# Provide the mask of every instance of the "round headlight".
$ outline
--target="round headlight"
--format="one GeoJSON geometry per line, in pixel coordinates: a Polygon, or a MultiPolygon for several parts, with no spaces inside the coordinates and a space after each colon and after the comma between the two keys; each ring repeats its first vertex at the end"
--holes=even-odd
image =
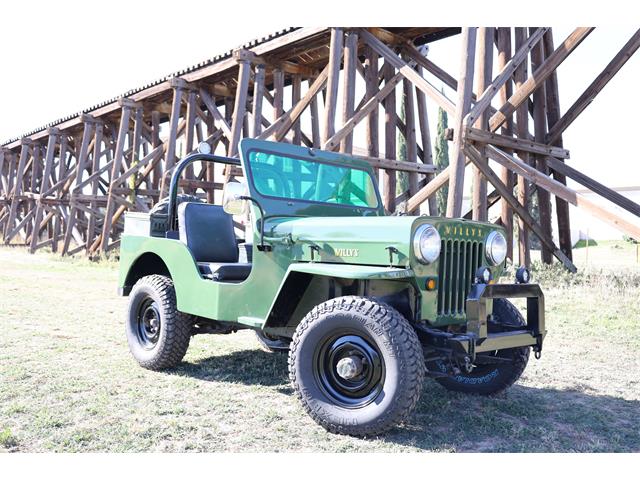
{"type": "Polygon", "coordinates": [[[486,242],[486,256],[488,261],[493,265],[497,265],[501,263],[505,260],[507,251],[507,243],[503,234],[497,231],[493,231],[488,236],[486,242]]]}
{"type": "Polygon", "coordinates": [[[422,263],[428,264],[434,262],[439,257],[441,248],[441,238],[436,228],[429,224],[423,224],[416,229],[413,242],[414,253],[418,260],[422,263]]]}

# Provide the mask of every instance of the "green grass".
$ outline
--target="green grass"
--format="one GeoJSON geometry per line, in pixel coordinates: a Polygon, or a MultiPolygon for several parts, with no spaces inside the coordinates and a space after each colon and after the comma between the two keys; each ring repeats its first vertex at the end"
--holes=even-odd
{"type": "Polygon", "coordinates": [[[117,266],[113,263],[95,264],[85,260],[62,260],[49,254],[30,255],[18,248],[0,248],[0,451],[333,451],[640,451],[640,360],[637,353],[640,346],[638,287],[640,275],[608,271],[569,276],[556,269],[541,268],[534,272],[545,288],[549,332],[541,361],[532,360],[520,381],[505,394],[490,399],[449,393],[432,380],[426,380],[421,401],[408,422],[381,438],[359,439],[328,434],[305,414],[292,392],[287,376],[286,355],[262,353],[250,331],[224,336],[195,336],[183,363],[172,371],[160,373],[140,369],[127,351],[123,321],[127,300],[116,296],[117,266]]]}

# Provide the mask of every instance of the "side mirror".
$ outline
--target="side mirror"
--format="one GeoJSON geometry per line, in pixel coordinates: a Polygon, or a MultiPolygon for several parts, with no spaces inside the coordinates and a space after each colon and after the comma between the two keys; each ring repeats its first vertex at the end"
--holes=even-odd
{"type": "Polygon", "coordinates": [[[231,215],[240,215],[245,213],[247,204],[247,200],[240,198],[247,195],[245,185],[239,182],[228,182],[224,188],[223,197],[223,208],[225,212],[231,215]]]}

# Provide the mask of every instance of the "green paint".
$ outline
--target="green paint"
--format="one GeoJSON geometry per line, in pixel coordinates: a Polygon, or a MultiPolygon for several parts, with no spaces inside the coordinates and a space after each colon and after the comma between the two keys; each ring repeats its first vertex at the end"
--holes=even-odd
{"type": "MultiPolygon", "coordinates": [[[[289,145],[255,140],[242,140],[242,166],[247,174],[249,192],[265,209],[265,240],[274,248],[270,251],[258,251],[257,246],[260,242],[258,225],[254,223],[252,230],[254,248],[252,269],[248,278],[240,283],[215,282],[201,277],[191,252],[181,241],[138,234],[124,234],[121,240],[120,274],[119,285],[123,288],[131,287],[130,271],[138,259],[143,263],[150,253],[162,259],[174,281],[179,310],[211,319],[241,323],[253,327],[261,327],[267,321],[280,292],[286,290],[287,282],[294,272],[315,277],[367,281],[376,296],[408,288],[415,292],[420,310],[416,316],[437,325],[465,322],[464,316],[439,318],[437,312],[438,291],[426,292],[426,278],[438,277],[439,261],[424,266],[415,257],[412,246],[414,232],[422,224],[429,223],[439,230],[442,239],[474,240],[483,242],[490,232],[499,228],[492,224],[453,219],[410,216],[385,216],[376,186],[363,197],[378,201],[361,206],[355,197],[337,196],[349,201],[330,203],[305,199],[303,189],[299,189],[293,194],[294,185],[289,185],[289,195],[278,199],[271,181],[262,182],[262,188],[256,188],[255,179],[260,173],[258,169],[248,170],[248,158],[256,158],[255,153],[267,151],[281,159],[289,157],[305,161],[298,173],[308,176],[315,171],[319,176],[323,170],[308,169],[308,163],[317,162],[327,166],[329,172],[336,165],[343,169],[357,169],[357,175],[349,177],[360,182],[374,173],[368,163],[346,156],[289,145]]],[[[313,299],[315,305],[325,299],[318,288],[313,299]]],[[[253,221],[261,221],[259,211],[251,204],[253,221]]],[[[349,190],[352,186],[339,180],[334,187],[349,190]]],[[[491,268],[495,278],[502,272],[502,266],[491,268]]],[[[300,304],[298,314],[303,314],[307,305],[300,304]]],[[[292,302],[310,302],[308,292],[306,301],[292,298],[292,302]]]]}

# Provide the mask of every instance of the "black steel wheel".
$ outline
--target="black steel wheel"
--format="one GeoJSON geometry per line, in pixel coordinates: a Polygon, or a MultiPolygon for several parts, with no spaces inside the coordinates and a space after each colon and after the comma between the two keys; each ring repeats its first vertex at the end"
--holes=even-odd
{"type": "Polygon", "coordinates": [[[292,385],[308,414],[320,425],[331,432],[359,436],[370,436],[383,433],[406,419],[417,403],[421,392],[425,371],[422,348],[413,328],[403,316],[390,306],[375,299],[352,296],[346,296],[324,302],[308,313],[296,329],[289,353],[289,369],[292,385]]]}
{"type": "MultiPolygon", "coordinates": [[[[531,347],[518,347],[485,353],[486,357],[496,357],[504,360],[499,363],[480,363],[469,373],[464,372],[453,376],[436,378],[436,381],[449,390],[480,395],[492,395],[502,392],[514,384],[521,376],[527,365],[531,347]]],[[[514,305],[506,299],[493,299],[493,310],[494,322],[489,323],[489,333],[505,331],[501,326],[509,327],[526,325],[524,318],[514,305]]],[[[436,361],[434,367],[442,372],[446,372],[446,366],[440,361],[436,361]]]]}
{"type": "Polygon", "coordinates": [[[190,316],[177,310],[175,292],[172,279],[161,275],[150,275],[142,278],[134,285],[129,298],[129,305],[126,326],[126,335],[131,353],[141,366],[153,370],[160,370],[173,367],[180,363],[188,348],[191,334],[192,320],[190,316]]]}
{"type": "Polygon", "coordinates": [[[255,334],[261,349],[264,351],[269,353],[284,352],[289,350],[290,340],[286,338],[272,335],[268,334],[262,330],[254,330],[255,334]]]}

